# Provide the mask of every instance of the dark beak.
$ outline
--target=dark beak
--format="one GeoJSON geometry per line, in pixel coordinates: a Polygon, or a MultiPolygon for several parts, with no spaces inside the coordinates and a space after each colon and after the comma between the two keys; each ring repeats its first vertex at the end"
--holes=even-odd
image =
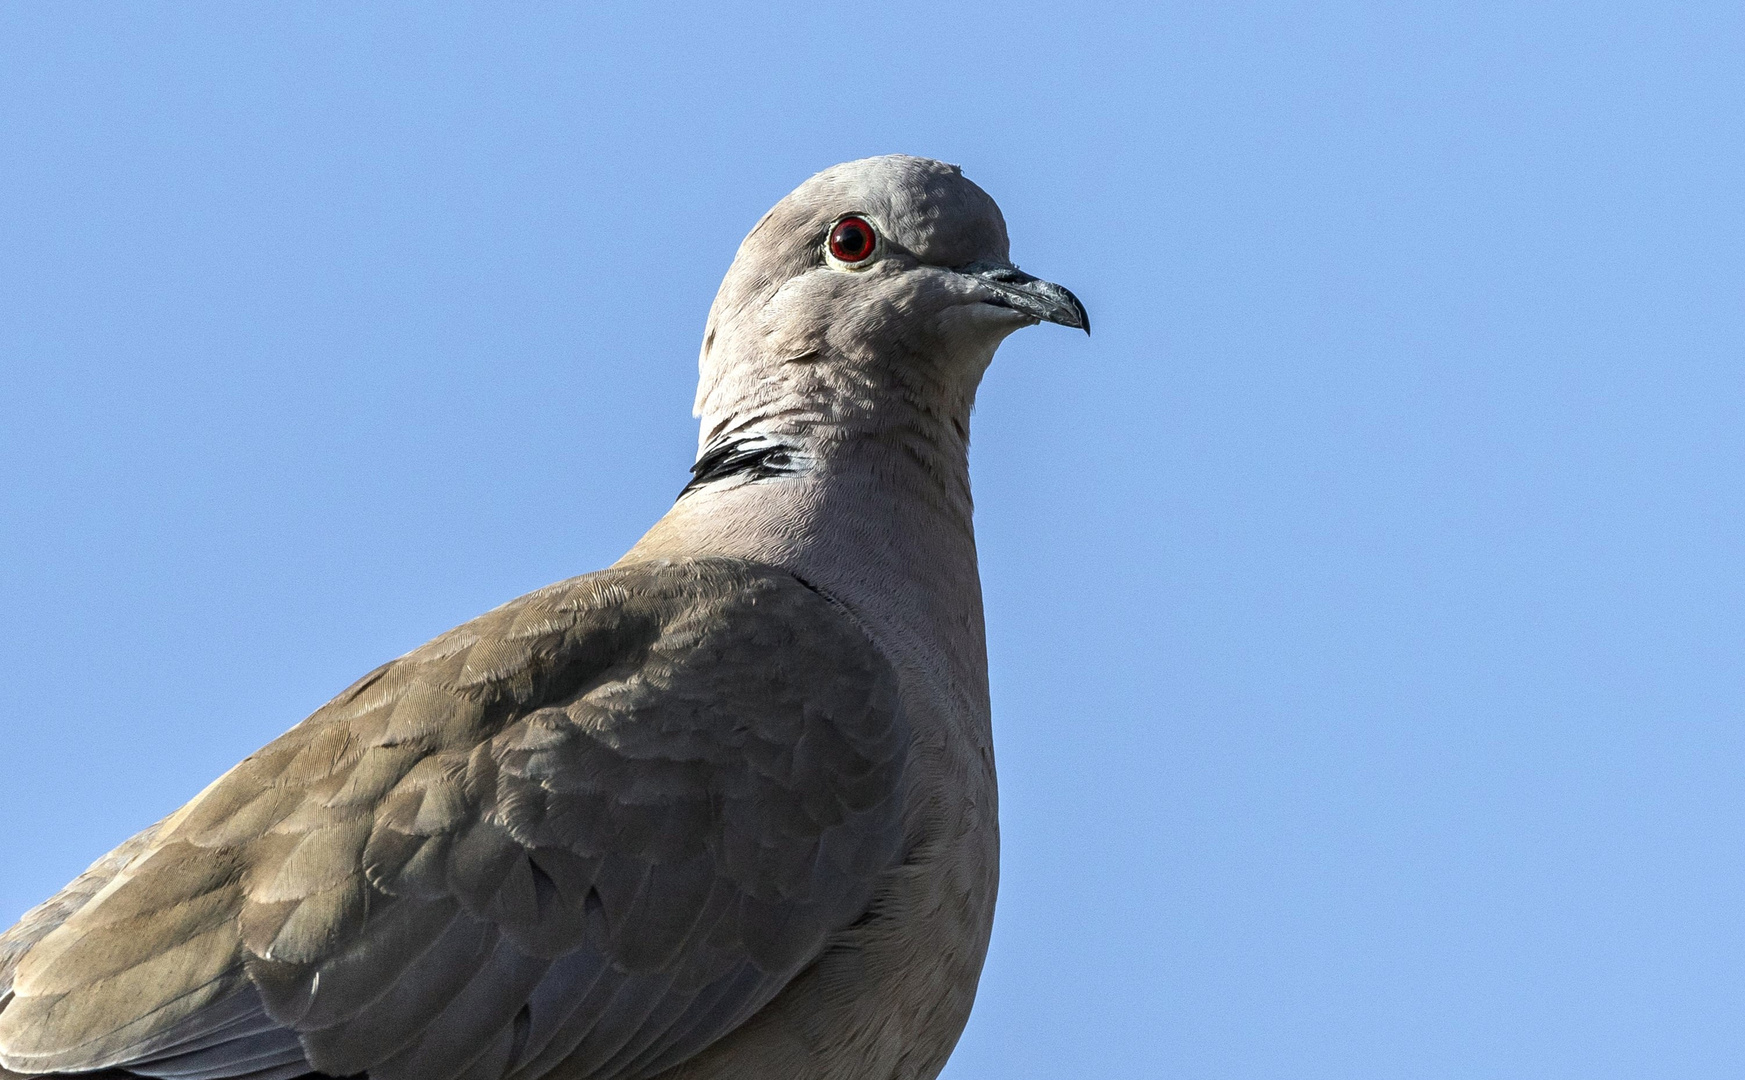
{"type": "Polygon", "coordinates": [[[997,297],[987,302],[1007,307],[1040,320],[1089,331],[1089,319],[1084,307],[1069,289],[1025,273],[1009,263],[978,262],[957,268],[956,272],[972,277],[993,290],[997,297]]]}

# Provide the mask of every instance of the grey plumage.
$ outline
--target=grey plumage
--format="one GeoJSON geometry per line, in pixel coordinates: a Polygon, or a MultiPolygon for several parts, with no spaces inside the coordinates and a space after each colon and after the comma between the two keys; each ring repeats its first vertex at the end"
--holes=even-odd
{"type": "Polygon", "coordinates": [[[992,914],[995,839],[983,645],[964,459],[973,389],[1001,337],[1040,318],[1085,325],[1076,298],[1009,267],[998,208],[951,166],[901,156],[854,163],[819,175],[777,206],[747,239],[712,311],[703,357],[701,466],[677,505],[618,565],[519,598],[378,669],[221,778],[177,813],[128,841],[0,937],[0,1077],[111,1069],[182,1080],[284,1080],[311,1072],[386,1080],[522,1080],[769,1075],[835,1077],[932,1076],[966,1017],[992,914]],[[878,232],[877,257],[842,265],[821,243],[844,214],[863,215],[878,232]]]}

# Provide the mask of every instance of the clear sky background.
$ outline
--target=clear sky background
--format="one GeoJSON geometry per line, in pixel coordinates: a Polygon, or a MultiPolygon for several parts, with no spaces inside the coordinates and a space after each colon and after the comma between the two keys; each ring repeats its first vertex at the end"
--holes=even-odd
{"type": "Polygon", "coordinates": [[[1078,291],[1096,336],[1043,326],[1009,340],[983,386],[973,454],[1002,785],[1005,863],[1000,913],[978,1005],[947,1078],[1736,1078],[1745,1064],[1745,499],[1745,11],[1738,4],[1462,3],[703,5],[42,5],[0,6],[0,922],[11,918],[378,663],[520,592],[609,563],[671,503],[692,457],[694,360],[708,303],[737,243],[766,207],[817,169],[857,156],[902,150],[958,162],[1004,206],[1018,263],[1078,291]]]}

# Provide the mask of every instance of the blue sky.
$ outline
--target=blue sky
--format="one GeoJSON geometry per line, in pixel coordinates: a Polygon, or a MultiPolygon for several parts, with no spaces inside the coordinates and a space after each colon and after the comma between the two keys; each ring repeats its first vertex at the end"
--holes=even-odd
{"type": "Polygon", "coordinates": [[[144,5],[0,6],[0,727],[0,921],[11,918],[374,665],[515,594],[610,562],[672,501],[692,455],[695,353],[708,303],[739,239],[767,206],[815,170],[848,158],[898,150],[957,161],[1004,206],[1017,261],[1084,298],[1096,336],[1042,326],[1008,342],[983,387],[972,454],[990,629],[1005,842],[1002,906],[980,1000],[947,1079],[1077,1076],[1570,1078],[1735,1077],[1745,1056],[1745,710],[1741,710],[1745,420],[1745,16],[1736,4],[1430,4],[701,6],[144,5]]]}

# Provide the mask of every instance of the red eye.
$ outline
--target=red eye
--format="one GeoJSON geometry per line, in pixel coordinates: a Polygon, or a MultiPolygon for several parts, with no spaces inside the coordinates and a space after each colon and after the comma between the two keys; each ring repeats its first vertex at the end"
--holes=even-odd
{"type": "Polygon", "coordinates": [[[848,217],[836,224],[829,237],[828,248],[832,256],[843,263],[857,263],[863,261],[871,255],[876,245],[876,235],[870,224],[858,217],[848,217]]]}

